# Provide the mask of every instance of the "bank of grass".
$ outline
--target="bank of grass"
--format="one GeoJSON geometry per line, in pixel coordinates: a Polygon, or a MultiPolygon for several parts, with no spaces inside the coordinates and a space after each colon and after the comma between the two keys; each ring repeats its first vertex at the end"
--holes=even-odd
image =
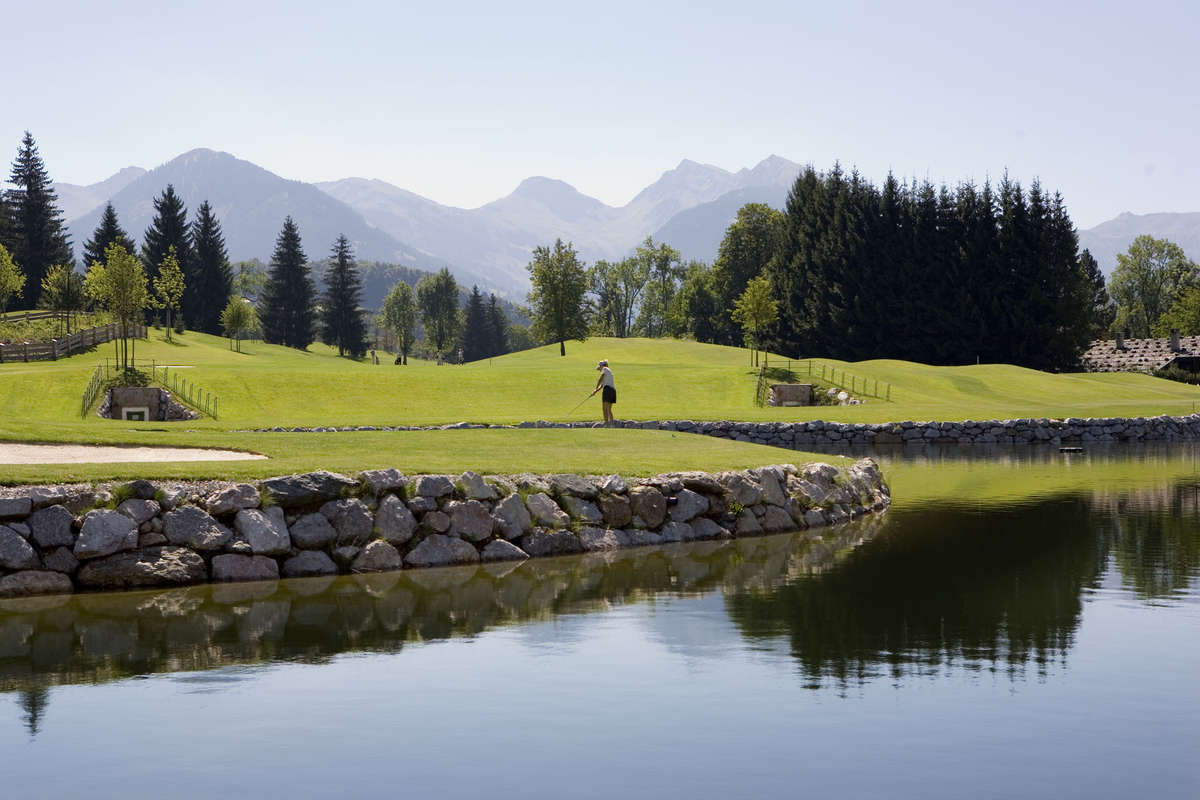
{"type": "MultiPolygon", "coordinates": [[[[154,438],[138,444],[233,449],[270,455],[263,461],[47,465],[7,465],[0,468],[0,484],[19,484],[158,478],[243,480],[322,469],[351,473],[365,469],[397,468],[406,473],[460,473],[466,470],[496,474],[521,472],[599,474],[642,476],[671,471],[739,469],[778,463],[804,463],[815,459],[843,466],[851,460],[701,436],[656,431],[597,429],[570,430],[558,429],[472,430],[270,434],[248,434],[213,431],[181,432],[150,425],[123,431],[90,431],[82,437],[73,429],[50,429],[38,440],[100,444],[129,444],[127,433],[154,438]]],[[[11,439],[8,431],[0,427],[0,439],[11,439]]]]}

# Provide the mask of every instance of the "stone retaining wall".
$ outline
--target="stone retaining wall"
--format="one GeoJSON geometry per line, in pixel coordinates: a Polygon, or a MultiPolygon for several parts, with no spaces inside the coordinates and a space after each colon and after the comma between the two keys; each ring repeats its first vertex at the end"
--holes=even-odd
{"type": "MultiPolygon", "coordinates": [[[[777,422],[693,421],[688,420],[656,421],[617,420],[616,427],[692,433],[783,447],[924,443],[939,444],[1049,444],[1130,441],[1163,441],[1200,440],[1200,413],[1177,417],[1169,416],[1122,418],[1017,419],[961,422],[913,421],[877,423],[846,423],[821,421],[777,422]]],[[[317,432],[540,428],[595,428],[604,426],[596,422],[559,423],[538,421],[507,425],[488,425],[463,422],[439,426],[377,426],[257,429],[257,432],[317,432]]]]}
{"type": "Polygon", "coordinates": [[[740,537],[836,524],[888,506],[891,496],[875,462],[865,458],[843,470],[827,464],[783,465],[723,473],[681,472],[625,482],[620,476],[537,475],[481,476],[477,474],[405,476],[395,470],[370,470],[353,477],[326,472],[272,478],[253,484],[218,484],[199,488],[140,480],[109,488],[33,487],[0,495],[0,597],[72,592],[78,589],[116,589],[368,572],[570,554],[680,541],[740,537]]]}

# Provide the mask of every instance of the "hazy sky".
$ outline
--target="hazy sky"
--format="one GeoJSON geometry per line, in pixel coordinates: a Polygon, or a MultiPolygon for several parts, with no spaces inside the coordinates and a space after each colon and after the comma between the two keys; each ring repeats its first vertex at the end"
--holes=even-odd
{"type": "Polygon", "coordinates": [[[350,176],[377,177],[447,204],[472,207],[509,193],[524,176],[558,177],[610,204],[620,205],[684,157],[736,170],[772,153],[825,168],[837,159],[877,180],[887,172],[951,182],[1009,173],[1063,192],[1076,223],[1087,228],[1121,211],[1200,211],[1198,64],[1200,4],[1185,2],[734,2],[462,3],[332,2],[5,2],[0,17],[0,53],[8,75],[0,108],[0,157],[10,161],[24,129],[33,131],[54,180],[91,184],[130,164],[151,168],[195,146],[225,150],[291,179],[326,180],[350,176]]]}

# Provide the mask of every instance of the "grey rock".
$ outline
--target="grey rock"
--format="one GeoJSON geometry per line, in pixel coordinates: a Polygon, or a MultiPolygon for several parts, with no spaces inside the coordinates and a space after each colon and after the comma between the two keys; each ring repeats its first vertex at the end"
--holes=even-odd
{"type": "Polygon", "coordinates": [[[529,495],[524,501],[534,523],[545,527],[560,528],[567,526],[570,521],[568,516],[554,501],[548,494],[539,492],[529,495]]]}
{"type": "Polygon", "coordinates": [[[405,477],[396,469],[384,469],[382,470],[369,470],[358,473],[359,480],[368,486],[372,494],[377,496],[403,489],[406,485],[405,477]]]}
{"type": "Polygon", "coordinates": [[[670,519],[675,522],[687,522],[708,511],[710,501],[704,496],[687,488],[677,494],[675,503],[670,509],[670,519]]]}
{"type": "Polygon", "coordinates": [[[750,536],[759,535],[763,533],[762,527],[754,513],[750,509],[745,509],[737,516],[736,529],[737,536],[750,536]]]}
{"type": "Polygon", "coordinates": [[[553,530],[541,528],[535,528],[532,532],[523,537],[520,541],[521,548],[531,556],[537,557],[555,555],[569,555],[583,552],[583,548],[579,539],[574,533],[564,530],[553,530]]]}
{"type": "Polygon", "coordinates": [[[604,522],[608,525],[617,528],[622,528],[630,524],[632,520],[632,512],[629,500],[623,496],[608,494],[603,494],[597,499],[604,522]]]}
{"type": "Polygon", "coordinates": [[[31,527],[27,523],[15,521],[10,521],[6,525],[23,538],[27,540],[30,538],[32,531],[31,527]]]}
{"type": "Polygon", "coordinates": [[[415,514],[421,514],[438,509],[437,501],[433,498],[416,496],[408,500],[407,505],[410,510],[415,514]]]}
{"type": "Polygon", "coordinates": [[[409,567],[428,567],[467,563],[478,563],[480,559],[479,553],[473,545],[461,539],[441,534],[430,534],[406,555],[404,561],[409,567]]]}
{"type": "Polygon", "coordinates": [[[718,495],[723,493],[724,489],[716,477],[707,473],[696,471],[680,473],[680,477],[685,488],[699,493],[714,494],[718,495]]]}
{"type": "Polygon", "coordinates": [[[449,530],[451,523],[450,517],[445,513],[441,511],[432,511],[423,515],[419,526],[423,529],[435,533],[444,533],[449,530]]]}
{"type": "Polygon", "coordinates": [[[665,496],[656,488],[649,486],[638,486],[631,489],[629,493],[631,507],[633,514],[641,518],[649,528],[658,528],[666,518],[667,505],[665,496]]]}
{"type": "Polygon", "coordinates": [[[73,592],[73,587],[70,577],[58,571],[29,570],[6,575],[0,579],[0,598],[22,597],[35,595],[58,594],[65,594],[73,592]]]}
{"type": "Polygon", "coordinates": [[[734,472],[726,472],[719,475],[720,481],[732,496],[734,501],[746,508],[763,502],[763,488],[746,473],[734,472]]]}
{"type": "Polygon", "coordinates": [[[348,545],[361,546],[372,539],[374,522],[370,511],[362,501],[357,499],[329,501],[321,506],[320,510],[332,524],[337,532],[337,545],[348,545]]]}
{"type": "Polygon", "coordinates": [[[376,540],[368,543],[351,563],[350,569],[354,572],[380,572],[400,569],[402,565],[402,558],[396,547],[383,540],[376,540]]]}
{"type": "Polygon", "coordinates": [[[176,486],[163,488],[157,497],[163,510],[168,511],[173,509],[185,502],[187,495],[187,491],[180,487],[176,486]]]}
{"type": "Polygon", "coordinates": [[[357,488],[357,482],[349,476],[323,471],[312,473],[272,478],[262,482],[261,486],[265,494],[281,507],[288,508],[298,506],[309,506],[341,497],[343,492],[357,488]]]}
{"type": "Polygon", "coordinates": [[[309,577],[338,574],[338,568],[331,558],[323,551],[307,550],[285,560],[281,571],[284,578],[309,577]]]}
{"type": "Polygon", "coordinates": [[[260,504],[260,499],[258,491],[254,486],[247,484],[238,484],[220,490],[209,495],[205,501],[205,507],[209,514],[216,515],[222,515],[235,513],[240,510],[258,508],[260,504]]]}
{"type": "Polygon", "coordinates": [[[31,533],[31,537],[38,547],[44,549],[54,547],[72,546],[74,542],[72,527],[74,520],[73,515],[64,506],[51,506],[33,513],[27,520],[31,533]]]}
{"type": "Polygon", "coordinates": [[[621,542],[614,530],[590,526],[580,527],[578,538],[582,547],[586,551],[599,551],[614,550],[621,547],[621,542]]]}
{"type": "Polygon", "coordinates": [[[166,536],[158,532],[151,531],[139,534],[137,546],[139,548],[168,544],[169,542],[166,536]]]}
{"type": "Polygon", "coordinates": [[[422,475],[417,478],[414,485],[414,491],[416,495],[434,499],[453,494],[455,485],[448,475],[422,475]]]}
{"type": "Polygon", "coordinates": [[[44,552],[42,561],[45,569],[68,574],[72,574],[78,569],[79,563],[72,553],[70,547],[57,547],[44,552]]]}
{"type": "Polygon", "coordinates": [[[786,474],[780,469],[776,467],[764,467],[749,471],[758,481],[763,490],[763,499],[766,503],[777,506],[784,506],[788,502],[783,482],[786,478],[786,474]]]}
{"type": "MultiPolygon", "coordinates": [[[[299,549],[310,550],[316,550],[325,548],[333,543],[336,538],[337,533],[333,526],[323,514],[313,513],[300,517],[290,526],[289,531],[292,544],[299,549]]],[[[395,501],[394,496],[388,499],[395,501]]]]}
{"type": "Polygon", "coordinates": [[[154,499],[157,493],[157,487],[148,480],[138,479],[125,484],[122,488],[125,493],[130,497],[135,499],[150,500],[154,499]]]}
{"type": "Polygon", "coordinates": [[[446,511],[450,514],[451,521],[450,534],[473,542],[480,542],[491,537],[495,522],[486,505],[476,500],[450,502],[446,507],[446,511]]]}
{"type": "Polygon", "coordinates": [[[529,557],[527,553],[512,543],[503,539],[495,539],[484,547],[481,554],[482,561],[486,562],[516,560],[523,560],[529,557]]]}
{"type": "Polygon", "coordinates": [[[805,514],[805,522],[808,527],[817,527],[824,526],[826,523],[825,515],[818,509],[810,509],[805,514]]]}
{"type": "Polygon", "coordinates": [[[532,527],[532,520],[523,500],[519,494],[514,493],[509,495],[497,503],[493,512],[498,521],[496,528],[499,535],[506,539],[512,540],[520,537],[532,527]]]}
{"type": "Polygon", "coordinates": [[[487,484],[480,475],[472,471],[466,471],[460,476],[459,481],[467,498],[475,500],[494,500],[498,496],[495,488],[487,484]]]}
{"type": "Polygon", "coordinates": [[[115,511],[107,510],[93,510],[85,516],[79,537],[75,540],[73,554],[80,560],[103,557],[121,551],[135,548],[137,544],[137,528],[132,519],[115,511]]]}
{"type": "Polygon", "coordinates": [[[549,476],[550,491],[559,495],[569,495],[586,499],[593,499],[599,494],[596,486],[579,475],[571,474],[557,474],[549,476]]]}
{"type": "Polygon", "coordinates": [[[625,529],[623,532],[623,538],[625,541],[625,546],[633,547],[658,545],[663,543],[663,537],[659,534],[643,529],[636,529],[625,529]]]}
{"type": "Polygon", "coordinates": [[[348,571],[351,565],[361,552],[363,548],[353,545],[342,545],[334,549],[331,553],[332,558],[342,571],[348,571]]]}
{"type": "Polygon", "coordinates": [[[663,525],[660,531],[660,535],[663,542],[674,542],[690,540],[694,538],[692,526],[688,523],[672,521],[663,525]]]}
{"type": "Polygon", "coordinates": [[[187,548],[170,546],[160,546],[119,553],[85,563],[79,570],[77,579],[80,585],[91,588],[132,588],[150,586],[185,585],[203,582],[209,577],[203,557],[187,548]]]}
{"type": "Polygon", "coordinates": [[[700,540],[723,538],[730,538],[731,535],[729,531],[711,519],[702,517],[694,520],[691,524],[693,537],[700,540]]]}
{"type": "Polygon", "coordinates": [[[561,499],[568,515],[572,518],[587,524],[596,525],[604,522],[604,517],[599,508],[593,502],[571,495],[566,495],[561,499]]]}
{"type": "Polygon", "coordinates": [[[28,490],[28,496],[34,509],[45,507],[51,505],[61,504],[66,501],[67,497],[66,488],[55,486],[53,487],[33,487],[28,490]]]}
{"type": "Polygon", "coordinates": [[[395,546],[403,545],[411,539],[417,527],[417,521],[407,506],[397,496],[389,495],[380,502],[375,514],[374,527],[374,532],[384,540],[395,546]]]}
{"type": "Polygon", "coordinates": [[[213,557],[211,565],[213,582],[236,582],[270,580],[278,579],[280,575],[278,563],[272,558],[260,555],[221,554],[213,557]]]}
{"type": "Polygon", "coordinates": [[[32,509],[32,500],[28,497],[17,497],[13,498],[0,498],[0,519],[23,518],[29,515],[32,509]]]}
{"type": "Polygon", "coordinates": [[[791,516],[786,510],[777,506],[769,505],[761,520],[762,527],[768,532],[778,532],[794,530],[796,525],[791,516]]]}
{"type": "Polygon", "coordinates": [[[613,474],[596,479],[595,483],[601,494],[611,495],[615,494],[622,495],[628,491],[628,485],[619,475],[613,474]]]}
{"type": "Polygon", "coordinates": [[[7,526],[0,525],[0,567],[11,570],[36,569],[41,566],[38,554],[26,539],[7,526]]]}
{"type": "Polygon", "coordinates": [[[291,548],[291,540],[281,509],[276,506],[265,511],[258,509],[245,509],[238,511],[235,517],[235,527],[238,533],[250,546],[253,553],[260,555],[274,555],[287,553],[291,548]]]}
{"type": "Polygon", "coordinates": [[[198,506],[186,505],[163,515],[163,533],[170,544],[187,547],[200,551],[212,551],[222,549],[230,540],[233,534],[231,530],[220,523],[198,506]]]}

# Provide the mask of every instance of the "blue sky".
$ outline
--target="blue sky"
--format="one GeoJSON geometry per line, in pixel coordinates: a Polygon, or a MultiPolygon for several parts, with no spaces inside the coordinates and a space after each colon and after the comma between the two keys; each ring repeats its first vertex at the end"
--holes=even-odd
{"type": "Polygon", "coordinates": [[[35,133],[53,179],[90,184],[130,164],[151,168],[195,146],[225,150],[292,179],[323,180],[352,176],[377,177],[445,203],[472,207],[504,195],[530,174],[559,178],[608,203],[621,204],[684,157],[735,170],[774,153],[823,168],[838,160],[878,180],[889,170],[941,182],[1009,174],[1062,191],[1078,225],[1088,227],[1124,211],[1200,211],[1196,45],[1200,42],[1200,9],[1190,3],[736,2],[481,3],[259,2],[115,2],[4,4],[3,61],[38,77],[6,86],[0,112],[0,156],[9,161],[25,128],[35,133]]]}

